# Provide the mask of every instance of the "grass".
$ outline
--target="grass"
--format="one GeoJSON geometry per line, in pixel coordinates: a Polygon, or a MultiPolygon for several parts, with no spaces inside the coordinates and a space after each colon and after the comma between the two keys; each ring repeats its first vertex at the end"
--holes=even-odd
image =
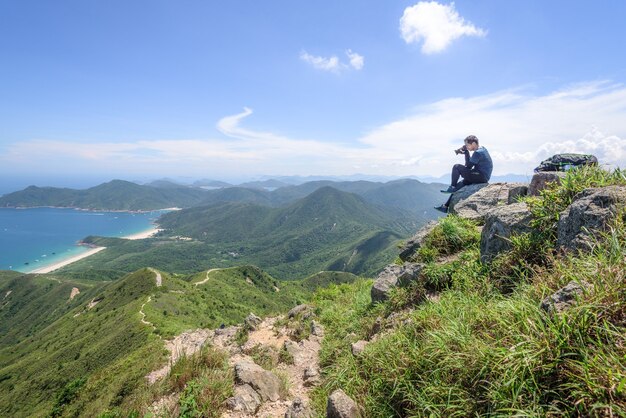
{"type": "MultiPolygon", "coordinates": [[[[626,230],[623,217],[618,216],[609,230],[598,239],[593,253],[559,256],[553,253],[550,245],[539,245],[538,236],[528,235],[513,237],[513,249],[489,265],[480,264],[476,240],[465,241],[465,246],[453,239],[473,230],[470,224],[460,227],[457,219],[448,217],[426,241],[416,259],[427,264],[421,280],[408,287],[394,290],[388,302],[372,306],[369,297],[371,282],[357,282],[318,291],[313,302],[327,333],[320,356],[324,381],[313,393],[313,404],[319,414],[323,413],[327,397],[335,388],[341,388],[364,408],[366,416],[422,416],[445,417],[488,416],[626,416],[626,230]],[[583,295],[575,306],[558,315],[549,315],[540,308],[541,300],[571,281],[592,283],[593,290],[583,295]],[[350,343],[371,337],[374,322],[382,322],[385,329],[359,358],[350,353],[350,343]],[[441,293],[438,301],[428,301],[423,296],[426,288],[435,286],[441,293]]],[[[623,183],[623,173],[586,169],[568,174],[562,188],[553,187],[531,203],[540,232],[548,235],[557,211],[583,187],[623,183]]]]}

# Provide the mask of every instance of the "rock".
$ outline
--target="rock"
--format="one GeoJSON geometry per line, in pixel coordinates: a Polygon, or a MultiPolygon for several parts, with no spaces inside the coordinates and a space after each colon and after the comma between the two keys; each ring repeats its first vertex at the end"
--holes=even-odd
{"type": "Polygon", "coordinates": [[[400,248],[400,252],[399,257],[402,261],[408,261],[423,244],[426,237],[437,225],[439,223],[436,221],[430,221],[424,226],[412,237],[400,248]]]}
{"type": "Polygon", "coordinates": [[[314,418],[313,411],[309,407],[305,405],[304,401],[300,398],[295,398],[285,413],[285,418],[314,418]]]}
{"type": "Polygon", "coordinates": [[[336,389],[329,397],[327,403],[327,418],[358,418],[361,416],[357,404],[340,389],[336,389]]]}
{"type": "Polygon", "coordinates": [[[247,362],[240,362],[235,365],[235,375],[236,381],[240,384],[248,384],[258,393],[263,401],[269,400],[272,401],[276,401],[280,399],[280,381],[278,377],[271,372],[265,370],[254,363],[247,362]]]}
{"type": "Polygon", "coordinates": [[[384,323],[384,319],[381,316],[377,317],[374,323],[371,328],[370,335],[374,335],[377,334],[382,331],[384,323]]]}
{"type": "Polygon", "coordinates": [[[250,414],[255,414],[261,404],[261,399],[258,393],[257,393],[249,384],[236,386],[234,392],[234,396],[227,400],[227,404],[228,408],[234,411],[244,412],[250,414]]]}
{"type": "Polygon", "coordinates": [[[557,245],[567,250],[591,250],[595,237],[598,233],[606,230],[611,219],[615,217],[620,209],[626,205],[626,186],[609,186],[608,187],[587,189],[577,195],[572,203],[565,211],[561,212],[557,230],[557,245]]]}
{"type": "Polygon", "coordinates": [[[284,343],[284,347],[287,352],[292,356],[294,357],[294,359],[299,355],[300,351],[300,347],[298,344],[291,340],[286,340],[284,343]]]}
{"type": "Polygon", "coordinates": [[[493,209],[488,215],[486,219],[485,225],[481,233],[481,242],[480,246],[481,256],[481,261],[489,262],[498,254],[511,248],[510,237],[514,234],[519,234],[531,231],[530,222],[532,218],[532,214],[525,203],[515,203],[510,205],[502,206],[493,209]]]}
{"type": "Polygon", "coordinates": [[[526,185],[522,183],[498,183],[488,184],[484,183],[465,186],[453,194],[449,208],[449,212],[461,217],[479,221],[484,221],[489,212],[502,205],[506,205],[516,197],[522,194],[526,185]]]}
{"type": "Polygon", "coordinates": [[[261,318],[252,313],[251,313],[245,318],[244,322],[247,327],[251,330],[256,330],[259,325],[261,324],[262,320],[261,318]]]}
{"type": "Polygon", "coordinates": [[[539,172],[534,175],[528,189],[528,194],[531,196],[538,196],[542,190],[546,189],[549,183],[560,183],[562,178],[564,178],[566,174],[565,172],[539,172]]]}
{"type": "Polygon", "coordinates": [[[380,302],[386,300],[392,288],[399,286],[405,286],[412,281],[418,278],[423,266],[422,264],[412,263],[406,263],[400,266],[392,264],[387,266],[378,276],[371,290],[372,303],[380,302]]]}
{"type": "Polygon", "coordinates": [[[550,314],[556,313],[560,313],[569,308],[575,305],[579,297],[583,295],[587,291],[591,290],[592,286],[588,283],[583,281],[579,283],[571,280],[566,286],[558,290],[558,291],[544,299],[541,304],[541,308],[550,314]]]}
{"type": "Polygon", "coordinates": [[[507,203],[508,204],[518,203],[520,198],[524,197],[528,195],[528,190],[529,188],[527,184],[512,183],[510,189],[509,187],[507,203]]]}
{"type": "Polygon", "coordinates": [[[312,322],[311,320],[311,327],[310,325],[311,334],[319,337],[323,337],[324,335],[324,330],[321,324],[320,325],[317,321],[313,320],[312,322]]]}
{"type": "Polygon", "coordinates": [[[317,385],[321,380],[320,374],[316,368],[312,366],[310,366],[305,369],[303,376],[304,385],[305,387],[309,387],[317,385]]]}
{"type": "Polygon", "coordinates": [[[305,304],[301,304],[296,306],[289,311],[287,315],[290,319],[294,318],[294,317],[303,312],[311,310],[310,306],[309,306],[305,304]]]}
{"type": "Polygon", "coordinates": [[[368,342],[363,340],[359,340],[351,345],[351,349],[352,353],[354,356],[358,356],[362,354],[368,342]]]}

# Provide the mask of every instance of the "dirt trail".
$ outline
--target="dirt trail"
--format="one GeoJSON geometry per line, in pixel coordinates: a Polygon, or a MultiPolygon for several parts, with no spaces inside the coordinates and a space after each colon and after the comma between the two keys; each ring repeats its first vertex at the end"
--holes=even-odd
{"type": "Polygon", "coordinates": [[[145,318],[146,314],[143,311],[144,308],[147,303],[151,302],[152,298],[152,296],[149,296],[147,300],[142,305],[140,309],[139,313],[141,316],[141,323],[150,326],[154,329],[156,329],[156,328],[152,323],[145,320],[145,318]]]}
{"type": "Polygon", "coordinates": [[[149,268],[150,271],[154,273],[155,273],[156,277],[155,279],[156,281],[156,285],[157,287],[161,287],[162,285],[162,278],[161,274],[157,270],[153,268],[149,268]]]}
{"type": "MultiPolygon", "coordinates": [[[[233,368],[236,363],[243,361],[255,362],[250,355],[245,354],[257,346],[272,347],[281,351],[286,346],[293,357],[293,364],[280,363],[273,372],[285,375],[288,381],[289,393],[286,399],[273,402],[268,401],[263,403],[254,415],[236,411],[226,411],[221,418],[280,417],[284,417],[287,410],[295,398],[301,398],[306,405],[310,404],[309,392],[313,388],[305,382],[305,371],[312,370],[319,375],[319,353],[321,346],[322,337],[312,335],[307,339],[298,343],[288,338],[289,330],[276,326],[276,322],[283,317],[275,318],[266,318],[255,330],[250,332],[248,340],[238,353],[230,356],[229,362],[233,368]]],[[[213,344],[232,352],[237,350],[229,340],[219,342],[214,337],[213,344]]]]}
{"type": "Polygon", "coordinates": [[[222,270],[222,268],[212,268],[214,269],[209,269],[206,273],[206,278],[203,280],[199,282],[194,283],[195,287],[196,286],[206,283],[209,279],[209,274],[214,271],[222,270]]]}

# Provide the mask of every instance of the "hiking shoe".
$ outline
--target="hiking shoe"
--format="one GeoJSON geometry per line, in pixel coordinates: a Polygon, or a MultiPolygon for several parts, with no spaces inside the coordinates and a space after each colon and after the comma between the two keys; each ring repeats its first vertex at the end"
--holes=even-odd
{"type": "Polygon", "coordinates": [[[449,186],[448,188],[444,190],[439,190],[443,193],[453,193],[457,191],[458,190],[457,188],[453,186],[449,186]]]}
{"type": "Polygon", "coordinates": [[[448,212],[448,207],[442,204],[443,205],[433,208],[439,211],[447,214],[448,212]]]}

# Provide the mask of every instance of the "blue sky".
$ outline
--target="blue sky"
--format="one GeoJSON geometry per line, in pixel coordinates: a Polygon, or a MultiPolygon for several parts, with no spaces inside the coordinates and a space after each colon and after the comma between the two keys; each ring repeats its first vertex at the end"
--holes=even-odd
{"type": "Polygon", "coordinates": [[[626,34],[623,29],[626,2],[616,0],[584,1],[480,0],[449,2],[386,1],[184,1],[0,0],[0,177],[27,177],[43,185],[59,178],[144,178],[175,177],[228,179],[272,175],[443,175],[459,160],[452,152],[469,133],[478,136],[494,157],[496,174],[530,173],[539,161],[559,151],[593,152],[606,164],[626,166],[626,34]]]}

